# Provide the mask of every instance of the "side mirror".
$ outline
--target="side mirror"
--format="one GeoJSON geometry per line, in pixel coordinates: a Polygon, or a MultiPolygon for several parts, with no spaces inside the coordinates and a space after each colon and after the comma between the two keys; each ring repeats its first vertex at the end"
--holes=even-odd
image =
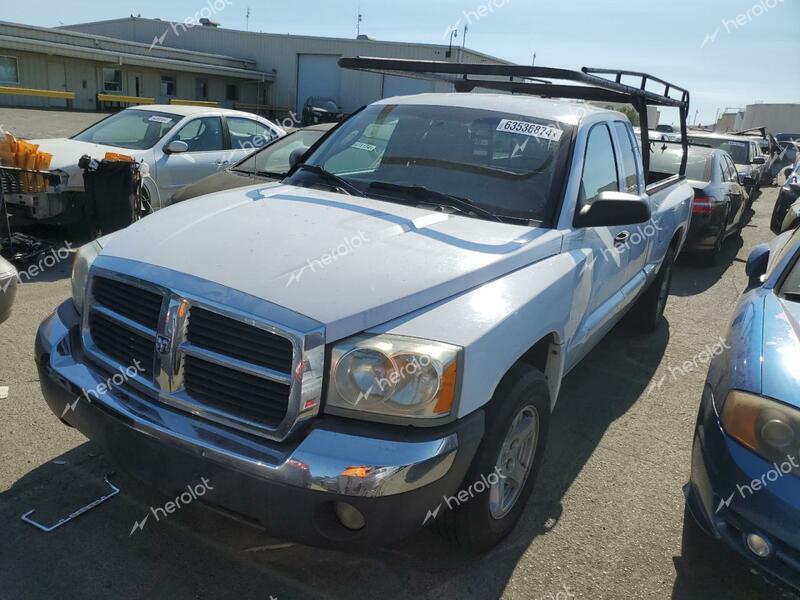
{"type": "Polygon", "coordinates": [[[765,157],[761,156],[757,156],[752,159],[751,164],[760,165],[762,165],[766,163],[766,161],[765,157]]]}
{"type": "Polygon", "coordinates": [[[289,159],[290,169],[293,169],[300,161],[300,160],[304,155],[308,149],[308,148],[300,146],[302,147],[297,148],[291,152],[289,159]]]}
{"type": "Polygon", "coordinates": [[[769,262],[770,254],[770,248],[768,244],[759,244],[752,249],[748,258],[746,266],[746,274],[749,280],[748,289],[758,288],[763,284],[762,277],[766,274],[769,262]]]}
{"type": "Polygon", "coordinates": [[[593,227],[618,226],[638,224],[646,222],[651,218],[651,212],[649,204],[638,196],[626,193],[607,191],[601,193],[596,199],[583,206],[576,217],[574,223],[574,227],[593,227]]]}
{"type": "Polygon", "coordinates": [[[751,187],[755,186],[755,182],[754,178],[748,175],[749,176],[740,176],[741,181],[741,185],[748,188],[751,187]]]}
{"type": "Polygon", "coordinates": [[[175,154],[187,152],[189,148],[188,144],[186,142],[178,140],[172,140],[164,149],[165,152],[169,154],[175,154]]]}

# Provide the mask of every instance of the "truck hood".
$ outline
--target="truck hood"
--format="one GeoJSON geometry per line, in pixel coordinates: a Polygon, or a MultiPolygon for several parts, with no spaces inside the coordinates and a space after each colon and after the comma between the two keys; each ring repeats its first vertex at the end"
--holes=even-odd
{"type": "Polygon", "coordinates": [[[83,177],[82,171],[78,166],[78,162],[82,155],[87,155],[98,160],[103,158],[106,152],[114,152],[136,157],[146,153],[148,151],[133,150],[81,141],[67,138],[28,140],[32,143],[39,145],[39,150],[52,154],[52,159],[50,165],[50,170],[59,170],[70,176],[65,189],[74,190],[83,190],[83,177]]]}
{"type": "Polygon", "coordinates": [[[357,333],[438,302],[517,269],[560,252],[563,235],[554,230],[499,223],[392,203],[275,183],[258,185],[205,196],[161,210],[111,237],[101,254],[171,269],[235,289],[305,315],[325,325],[328,342],[357,333]]]}

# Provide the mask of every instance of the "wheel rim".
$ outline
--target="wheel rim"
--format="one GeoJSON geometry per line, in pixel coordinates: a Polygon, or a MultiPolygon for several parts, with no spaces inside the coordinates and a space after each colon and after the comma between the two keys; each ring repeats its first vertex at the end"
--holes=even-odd
{"type": "Polygon", "coordinates": [[[535,407],[528,405],[521,409],[514,418],[507,432],[499,453],[495,468],[497,480],[491,484],[489,499],[490,514],[495,519],[500,519],[506,516],[515,505],[529,476],[535,456],[539,433],[539,420],[538,413],[535,407]]]}

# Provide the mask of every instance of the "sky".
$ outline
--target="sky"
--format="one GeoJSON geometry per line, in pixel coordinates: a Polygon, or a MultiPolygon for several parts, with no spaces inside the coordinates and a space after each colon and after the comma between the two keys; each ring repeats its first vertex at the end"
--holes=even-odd
{"type": "MultiPolygon", "coordinates": [[[[285,1],[217,0],[228,4],[213,17],[225,28],[246,29],[246,11],[250,10],[249,29],[256,31],[354,38],[359,10],[363,16],[360,32],[381,40],[447,44],[449,28],[458,26],[458,44],[462,41],[464,25],[468,26],[466,45],[472,49],[521,64],[531,64],[535,52],[537,65],[578,69],[583,66],[644,71],[685,88],[692,93],[690,122],[712,123],[718,111],[754,103],[800,102],[800,84],[795,63],[800,55],[800,0],[562,0],[545,2],[541,0],[403,0],[389,2],[378,0],[303,0],[285,1]]],[[[13,11],[4,11],[0,19],[47,27],[137,15],[179,22],[198,13],[210,0],[116,0],[112,2],[37,0],[15,4],[13,11]]],[[[668,123],[678,115],[661,117],[668,123]]]]}

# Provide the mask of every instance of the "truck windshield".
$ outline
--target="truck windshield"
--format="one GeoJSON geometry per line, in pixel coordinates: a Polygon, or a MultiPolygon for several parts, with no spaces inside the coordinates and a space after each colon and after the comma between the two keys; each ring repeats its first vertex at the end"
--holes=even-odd
{"type": "Polygon", "coordinates": [[[180,116],[167,113],[136,109],[138,110],[124,110],[97,123],[72,138],[76,140],[110,146],[136,150],[143,150],[151,148],[162,138],[181,120],[180,116]]]}
{"type": "Polygon", "coordinates": [[[503,218],[543,222],[553,218],[558,202],[573,127],[550,120],[479,109],[447,106],[383,104],[370,106],[340,126],[305,162],[310,168],[297,170],[287,182],[302,185],[313,171],[322,185],[331,178],[321,178],[322,169],[363,194],[385,200],[409,203],[409,192],[423,204],[428,200],[448,204],[443,198],[447,196],[467,201],[477,207],[503,218]]]}

